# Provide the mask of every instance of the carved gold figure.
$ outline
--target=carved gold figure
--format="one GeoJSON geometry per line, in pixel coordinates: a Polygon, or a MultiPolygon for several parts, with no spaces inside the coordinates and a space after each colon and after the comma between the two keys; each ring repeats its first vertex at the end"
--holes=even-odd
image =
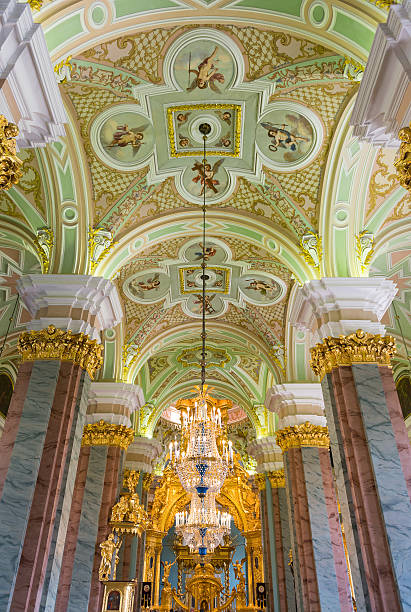
{"type": "Polygon", "coordinates": [[[113,556],[115,559],[112,580],[115,580],[116,576],[116,567],[119,561],[118,552],[121,545],[121,540],[116,541],[113,533],[110,533],[107,539],[100,544],[101,554],[101,561],[99,571],[99,579],[101,582],[110,580],[112,569],[113,556]]]}
{"type": "Polygon", "coordinates": [[[17,127],[14,123],[10,123],[3,115],[0,115],[0,189],[9,189],[13,184],[17,184],[22,175],[21,167],[23,162],[16,156],[16,137],[19,132],[17,127]]]}

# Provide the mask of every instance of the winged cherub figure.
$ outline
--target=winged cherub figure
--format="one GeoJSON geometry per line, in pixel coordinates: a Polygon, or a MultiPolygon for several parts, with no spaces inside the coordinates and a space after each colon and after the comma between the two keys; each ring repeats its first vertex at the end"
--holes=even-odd
{"type": "Polygon", "coordinates": [[[159,273],[155,273],[153,277],[148,279],[144,281],[139,281],[138,284],[139,288],[143,291],[149,291],[153,289],[158,290],[161,281],[159,279],[159,273]]]}
{"type": "Polygon", "coordinates": [[[119,147],[125,147],[129,145],[132,147],[134,156],[137,154],[142,144],[144,144],[143,140],[144,136],[144,130],[147,126],[142,126],[134,128],[131,128],[126,124],[117,126],[117,130],[114,132],[112,141],[106,148],[119,147]]]}
{"type": "Polygon", "coordinates": [[[195,162],[192,170],[197,172],[197,176],[196,176],[191,180],[195,183],[198,183],[200,181],[202,187],[200,193],[201,196],[204,192],[204,189],[207,188],[211,189],[214,193],[218,193],[217,185],[219,185],[219,181],[216,179],[214,177],[224,160],[222,159],[216,162],[212,167],[209,162],[204,164],[198,161],[195,162]]]}
{"type": "Polygon", "coordinates": [[[219,60],[216,56],[219,48],[216,46],[212,54],[199,63],[196,70],[189,65],[188,70],[189,74],[191,73],[195,74],[195,78],[187,89],[187,91],[193,91],[196,87],[200,89],[205,89],[209,86],[215,92],[219,93],[220,91],[215,82],[224,83],[225,79],[224,75],[218,71],[218,69],[215,64],[219,60]]]}
{"type": "Polygon", "coordinates": [[[283,124],[279,127],[269,122],[262,122],[261,126],[267,130],[269,138],[271,138],[272,142],[269,146],[270,151],[276,152],[280,146],[281,147],[292,151],[296,151],[298,147],[298,143],[302,141],[308,141],[308,139],[297,134],[292,133],[286,129],[287,124],[283,124]]]}

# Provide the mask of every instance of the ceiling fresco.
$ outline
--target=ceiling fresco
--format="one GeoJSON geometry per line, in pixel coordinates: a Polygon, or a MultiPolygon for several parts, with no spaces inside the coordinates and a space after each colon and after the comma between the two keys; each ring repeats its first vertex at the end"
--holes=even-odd
{"type": "MultiPolygon", "coordinates": [[[[40,271],[45,250],[34,239],[49,231],[49,273],[97,274],[113,280],[119,291],[125,314],[124,324],[104,333],[105,361],[101,379],[139,383],[147,400],[135,424],[141,435],[169,436],[173,428],[166,409],[199,382],[201,299],[200,265],[203,248],[207,259],[207,378],[217,398],[229,397],[235,404],[229,433],[244,462],[253,468],[246,448],[253,437],[265,435],[276,426],[263,409],[267,389],[277,382],[312,380],[304,333],[289,329],[288,314],[297,284],[323,276],[387,275],[398,283],[399,292],[385,322],[398,341],[400,354],[394,370],[399,373],[406,367],[411,348],[402,335],[410,337],[410,252],[401,235],[410,212],[410,197],[395,178],[393,150],[377,149],[354,138],[348,122],[359,84],[347,68],[352,61],[365,65],[377,23],[386,19],[386,12],[368,1],[328,3],[320,16],[312,1],[270,2],[263,0],[164,0],[149,9],[143,3],[126,0],[106,2],[52,0],[38,14],[54,64],[70,57],[71,74],[59,85],[69,118],[65,137],[41,149],[19,151],[24,171],[20,184],[0,193],[1,248],[0,257],[0,291],[5,301],[0,310],[0,336],[4,337],[16,300],[15,283],[22,274],[40,271]],[[206,173],[202,169],[204,150],[198,127],[204,120],[210,124],[206,173]],[[205,192],[207,205],[207,240],[202,242],[201,207],[205,192]]],[[[19,305],[0,362],[0,369],[17,370],[17,336],[29,314],[19,305]]]]}

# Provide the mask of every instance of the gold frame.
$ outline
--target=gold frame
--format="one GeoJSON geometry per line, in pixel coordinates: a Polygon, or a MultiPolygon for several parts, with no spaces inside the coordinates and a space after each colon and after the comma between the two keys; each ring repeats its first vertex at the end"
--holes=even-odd
{"type": "MultiPolygon", "coordinates": [[[[201,270],[201,265],[196,265],[192,266],[188,265],[179,268],[180,291],[182,295],[189,295],[201,292],[201,287],[191,290],[186,290],[184,287],[184,271],[189,270],[195,269],[201,270]]],[[[227,295],[229,292],[230,281],[231,275],[231,268],[227,268],[222,266],[206,266],[206,269],[216,271],[216,270],[228,272],[226,280],[223,291],[213,291],[219,295],[227,295]]]]}

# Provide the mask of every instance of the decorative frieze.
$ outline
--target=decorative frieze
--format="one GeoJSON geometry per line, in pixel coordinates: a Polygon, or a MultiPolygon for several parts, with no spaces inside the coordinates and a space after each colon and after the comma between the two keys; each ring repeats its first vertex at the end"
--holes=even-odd
{"type": "Polygon", "coordinates": [[[56,328],[54,325],[50,325],[46,328],[38,331],[21,332],[18,343],[18,348],[22,361],[53,360],[68,361],[80,366],[80,367],[88,372],[89,376],[93,379],[97,370],[103,365],[103,346],[98,344],[96,340],[91,340],[87,335],[82,333],[74,334],[71,330],[65,331],[56,328]]]}
{"type": "Polygon", "coordinates": [[[327,427],[315,425],[307,421],[307,422],[300,425],[290,426],[276,432],[277,442],[283,453],[291,448],[310,447],[322,447],[329,448],[330,442],[327,427]]]}
{"type": "Polygon", "coordinates": [[[353,333],[347,336],[341,335],[337,338],[331,336],[324,338],[323,342],[318,344],[311,349],[311,359],[310,364],[315,374],[319,375],[321,379],[335,368],[342,366],[349,366],[355,363],[376,363],[379,365],[389,366],[396,352],[395,342],[393,336],[382,336],[378,334],[371,334],[360,329],[353,333]]]}
{"type": "Polygon", "coordinates": [[[126,451],[134,437],[134,430],[125,426],[108,423],[103,420],[101,420],[97,423],[86,425],[84,428],[82,440],[82,446],[117,446],[126,451]]]}

